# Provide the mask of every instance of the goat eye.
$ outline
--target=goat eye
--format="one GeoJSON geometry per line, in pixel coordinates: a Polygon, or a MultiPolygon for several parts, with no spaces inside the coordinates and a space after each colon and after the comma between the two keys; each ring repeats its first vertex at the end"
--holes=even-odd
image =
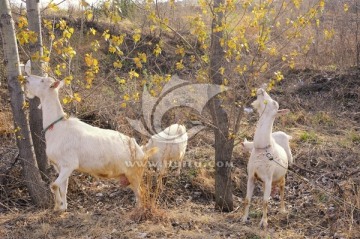
{"type": "Polygon", "coordinates": [[[45,80],[41,80],[41,83],[45,82],[43,81],[45,80]]]}

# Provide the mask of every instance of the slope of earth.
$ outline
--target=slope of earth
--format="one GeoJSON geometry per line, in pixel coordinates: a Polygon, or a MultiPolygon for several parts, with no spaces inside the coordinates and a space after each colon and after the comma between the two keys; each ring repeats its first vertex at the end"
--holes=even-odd
{"type": "MultiPolygon", "coordinates": [[[[187,164],[179,178],[170,174],[166,179],[158,200],[159,206],[148,219],[139,220],[134,209],[134,198],[131,190],[119,188],[116,181],[102,181],[83,174],[75,173],[70,180],[68,197],[69,207],[67,212],[61,213],[36,208],[32,206],[24,184],[21,179],[21,169],[14,140],[9,129],[11,122],[8,105],[6,89],[1,88],[0,130],[1,135],[0,152],[0,238],[176,238],[355,238],[360,238],[360,123],[360,70],[353,69],[343,73],[336,72],[300,71],[288,72],[286,80],[271,94],[279,103],[282,108],[288,108],[292,111],[288,116],[278,119],[275,124],[275,130],[282,130],[293,136],[291,144],[295,162],[288,174],[286,188],[286,200],[287,214],[279,214],[279,199],[276,194],[272,197],[269,209],[269,228],[263,231],[258,227],[262,211],[262,189],[259,183],[254,194],[250,215],[251,219],[249,224],[245,225],[240,221],[242,214],[242,203],[246,190],[246,161],[248,157],[239,146],[235,147],[233,162],[233,181],[235,209],[232,213],[224,213],[214,210],[214,165],[213,136],[210,131],[203,131],[190,141],[185,160],[192,163],[187,164]]],[[[256,114],[249,114],[243,126],[244,134],[251,139],[256,121],[256,114]]]]}

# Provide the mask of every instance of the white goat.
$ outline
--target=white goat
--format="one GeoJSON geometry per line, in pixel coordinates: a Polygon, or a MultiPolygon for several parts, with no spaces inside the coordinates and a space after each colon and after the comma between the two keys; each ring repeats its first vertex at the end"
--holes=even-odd
{"type": "Polygon", "coordinates": [[[258,89],[257,94],[257,99],[251,104],[258,112],[260,116],[254,136],[253,147],[248,164],[248,173],[247,192],[244,204],[245,208],[244,209],[243,221],[246,222],[248,218],[250,204],[255,184],[255,180],[258,179],[264,183],[264,190],[263,215],[259,226],[267,227],[267,215],[268,201],[271,193],[272,185],[279,184],[280,189],[281,207],[281,212],[285,212],[284,196],[285,178],[289,160],[286,152],[283,147],[276,142],[272,135],[272,131],[274,120],[277,115],[285,114],[289,112],[289,110],[279,110],[279,106],[277,102],[270,97],[263,89],[258,89]]]}
{"type": "MultiPolygon", "coordinates": [[[[288,161],[289,161],[289,165],[293,164],[294,162],[289,142],[292,138],[293,137],[289,135],[284,132],[280,131],[278,131],[272,133],[272,136],[276,143],[283,147],[287,155],[288,161]]],[[[243,143],[242,144],[244,150],[251,153],[252,150],[254,146],[253,147],[253,142],[249,141],[245,138],[243,143]]]]}
{"type": "Polygon", "coordinates": [[[181,168],[187,145],[188,136],[186,131],[186,127],[182,125],[177,124],[173,124],[161,132],[151,137],[148,142],[143,148],[146,150],[156,147],[158,151],[153,155],[149,157],[149,160],[157,166],[157,170],[163,175],[170,163],[176,162],[178,164],[177,175],[180,175],[181,168]]]}
{"type": "Polygon", "coordinates": [[[106,178],[118,178],[121,186],[129,186],[134,192],[138,205],[142,202],[140,185],[146,160],[151,154],[155,153],[156,149],[149,149],[145,154],[134,139],[113,130],[102,129],[88,125],[76,118],[67,118],[60,103],[58,95],[58,89],[62,86],[62,82],[53,79],[49,77],[43,77],[31,75],[27,77],[26,90],[28,98],[39,97],[42,105],[43,124],[46,142],[46,152],[50,161],[55,167],[59,174],[55,182],[51,184],[51,189],[55,196],[55,210],[67,210],[67,204],[66,198],[68,183],[68,179],[74,170],[88,173],[97,177],[106,178]]]}

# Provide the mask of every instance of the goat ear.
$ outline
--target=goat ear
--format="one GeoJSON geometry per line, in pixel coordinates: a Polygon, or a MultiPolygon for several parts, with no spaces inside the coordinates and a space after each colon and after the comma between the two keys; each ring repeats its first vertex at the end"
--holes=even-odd
{"type": "Polygon", "coordinates": [[[278,110],[277,115],[285,115],[289,113],[291,111],[288,109],[280,109],[282,110],[278,110]]]}
{"type": "Polygon", "coordinates": [[[55,89],[59,87],[59,86],[63,86],[62,85],[60,80],[57,80],[51,84],[50,87],[51,88],[55,89]]]}

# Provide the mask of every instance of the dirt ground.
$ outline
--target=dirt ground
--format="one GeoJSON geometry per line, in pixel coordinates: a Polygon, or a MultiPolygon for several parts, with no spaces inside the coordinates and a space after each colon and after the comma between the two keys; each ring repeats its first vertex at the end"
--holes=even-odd
{"type": "MultiPolygon", "coordinates": [[[[360,238],[360,69],[351,69],[346,72],[325,72],[305,70],[288,72],[286,81],[270,94],[279,102],[281,108],[288,108],[292,111],[288,116],[275,121],[275,130],[282,130],[293,136],[291,146],[295,162],[288,172],[286,186],[286,202],[287,214],[279,214],[279,196],[272,196],[269,208],[269,226],[267,230],[259,229],[259,224],[262,213],[262,191],[260,183],[256,188],[250,212],[250,224],[245,224],[240,221],[246,189],[246,166],[248,155],[242,152],[239,146],[235,147],[233,157],[233,186],[235,209],[232,213],[223,213],[214,209],[214,184],[212,163],[214,159],[211,132],[205,130],[190,141],[185,160],[191,162],[200,162],[203,167],[186,166],[179,178],[170,174],[166,179],[158,201],[158,208],[148,220],[137,220],[133,193],[128,189],[119,188],[116,181],[102,181],[83,174],[75,173],[70,180],[68,197],[69,207],[67,212],[59,213],[49,209],[39,209],[32,205],[21,177],[20,161],[16,160],[17,152],[15,142],[9,129],[11,120],[5,86],[1,86],[0,137],[0,238],[30,238],[206,238],[353,238],[360,238]]],[[[245,135],[251,140],[256,120],[256,114],[248,114],[239,136],[239,140],[245,135]]]]}

